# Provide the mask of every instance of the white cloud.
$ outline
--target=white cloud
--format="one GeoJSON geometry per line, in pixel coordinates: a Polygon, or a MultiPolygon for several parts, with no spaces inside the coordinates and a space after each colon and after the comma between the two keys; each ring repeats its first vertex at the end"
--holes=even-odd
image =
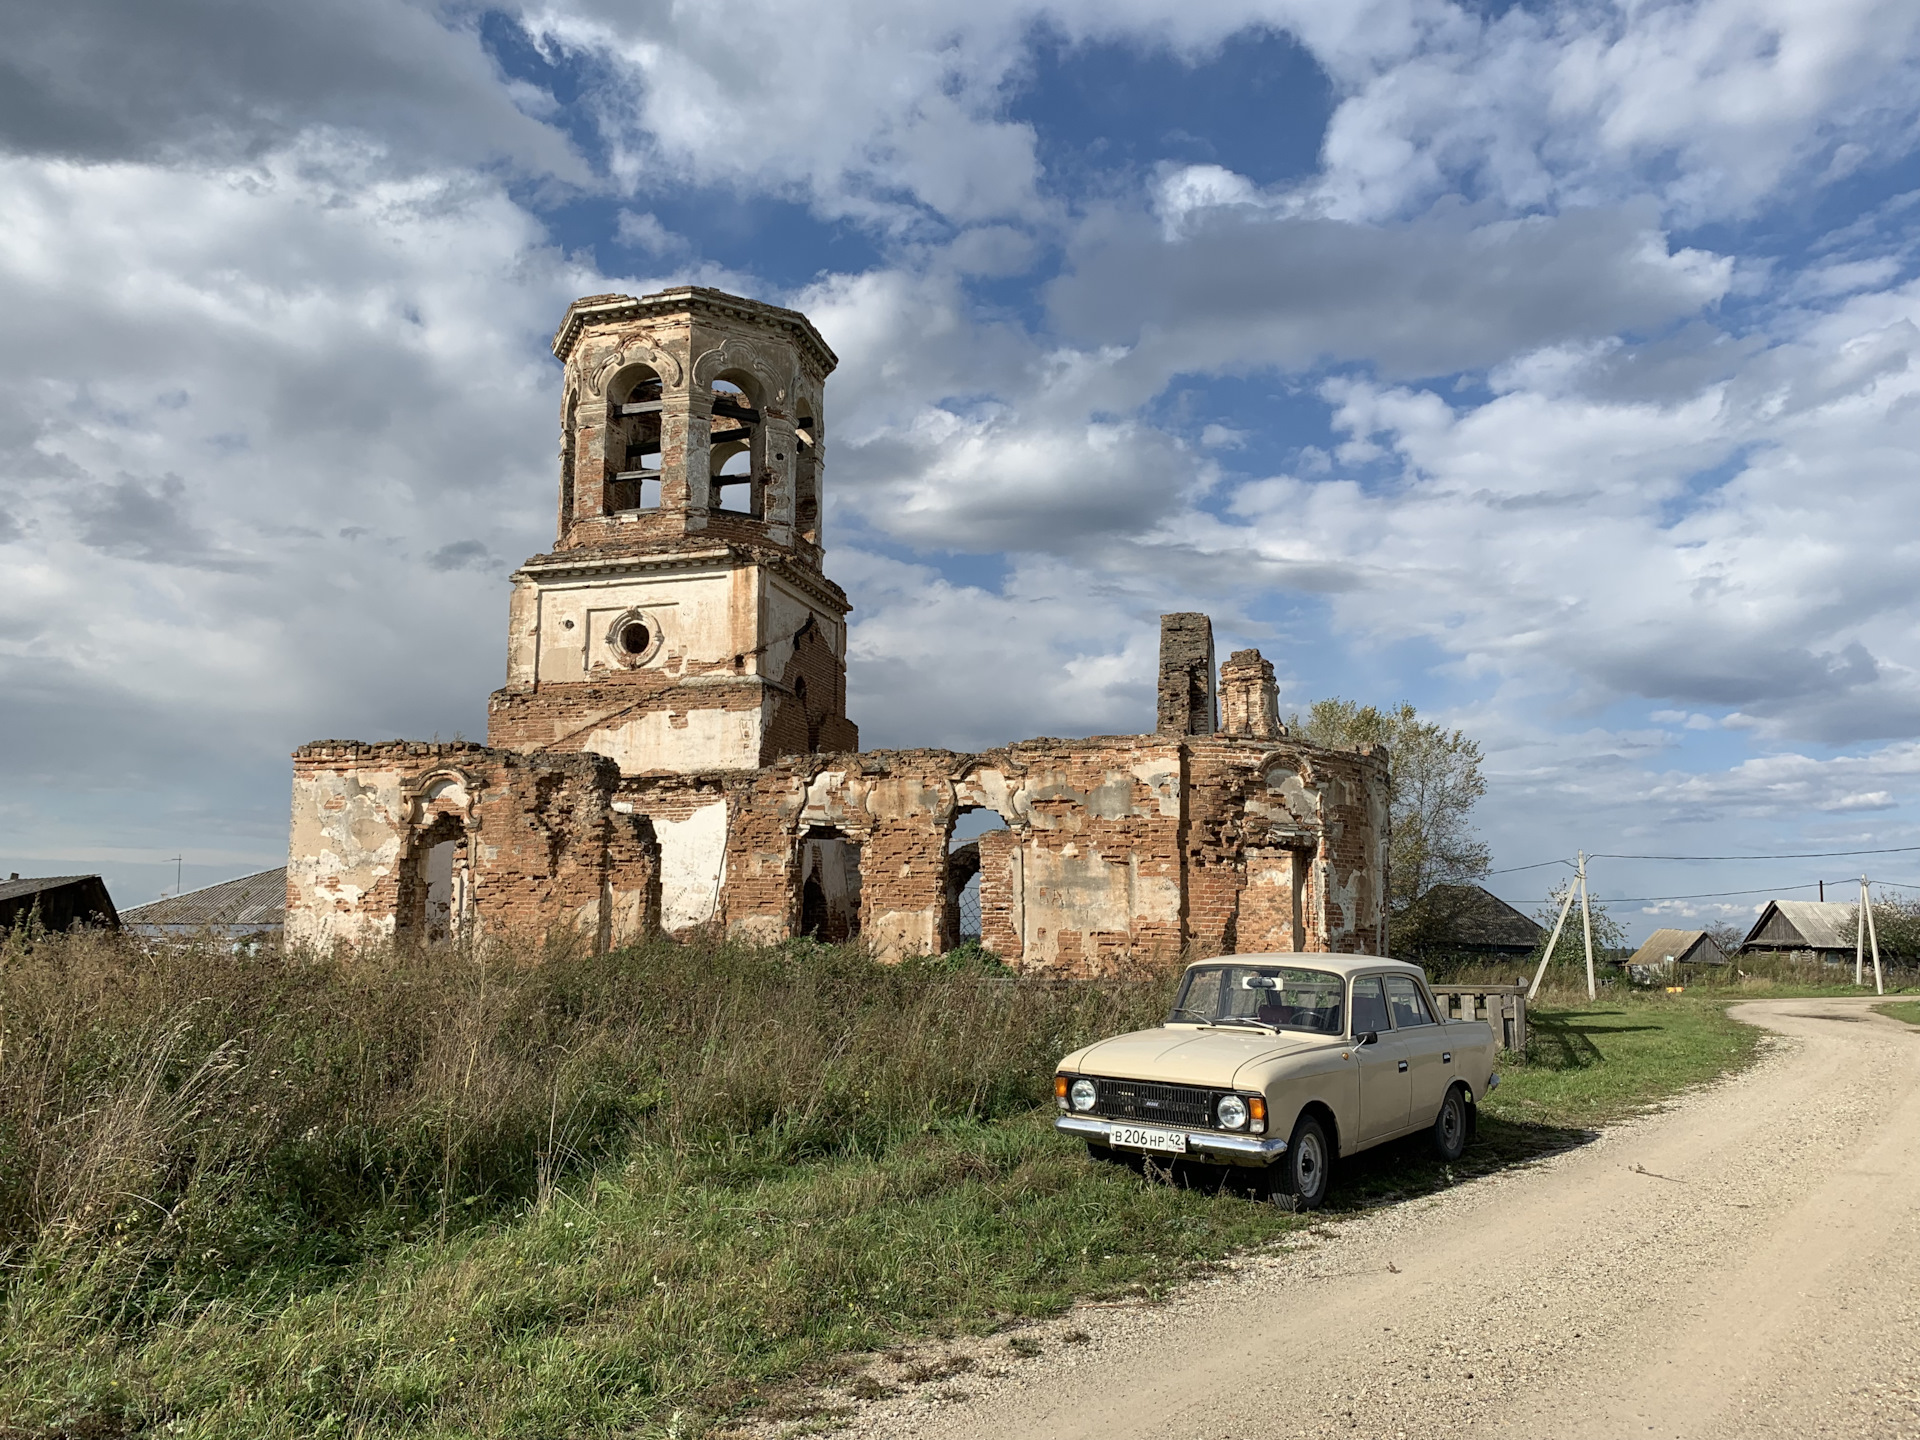
{"type": "Polygon", "coordinates": [[[430,4],[390,0],[321,0],[300,4],[236,5],[215,0],[173,0],[162,7],[137,0],[64,0],[60,5],[10,4],[3,9],[6,52],[0,59],[0,150],[88,161],[146,160],[231,163],[287,146],[315,129],[333,129],[382,142],[396,168],[432,170],[442,165],[507,163],[524,172],[586,184],[589,171],[559,132],[543,122],[553,98],[524,85],[503,85],[472,26],[430,4]]]}
{"type": "Polygon", "coordinates": [[[616,222],[615,237],[621,244],[660,257],[684,254],[692,248],[686,238],[671,232],[654,214],[621,209],[616,222]]]}
{"type": "Polygon", "coordinates": [[[376,149],[314,139],[241,168],[170,170],[147,164],[0,159],[0,191],[10,222],[0,234],[0,304],[10,339],[0,358],[0,493],[12,524],[0,547],[0,702],[20,784],[52,787],[34,823],[37,844],[61,844],[63,826],[99,826],[88,790],[117,791],[112,831],[122,842],[159,826],[255,834],[269,857],[284,817],[256,819],[248,786],[283,772],[287,750],[319,734],[481,733],[482,677],[497,671],[498,635],[470,617],[503,611],[503,566],[472,567],[477,554],[519,558],[549,538],[553,397],[541,343],[567,299],[590,286],[499,187],[467,176],[392,175],[376,149]]]}

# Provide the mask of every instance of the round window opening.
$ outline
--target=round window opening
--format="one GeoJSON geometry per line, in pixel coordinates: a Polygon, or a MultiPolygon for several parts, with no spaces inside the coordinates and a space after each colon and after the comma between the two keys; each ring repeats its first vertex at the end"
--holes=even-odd
{"type": "Polygon", "coordinates": [[[653,615],[643,610],[635,609],[619,614],[605,630],[605,642],[614,662],[629,669],[638,668],[651,661],[661,648],[663,636],[661,627],[653,615]]]}

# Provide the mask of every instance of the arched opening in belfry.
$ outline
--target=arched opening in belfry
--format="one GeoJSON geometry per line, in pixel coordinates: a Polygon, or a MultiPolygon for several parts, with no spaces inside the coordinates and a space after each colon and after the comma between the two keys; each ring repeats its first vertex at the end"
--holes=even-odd
{"type": "Polygon", "coordinates": [[[798,878],[798,935],[826,943],[841,943],[856,937],[861,931],[861,847],[833,826],[811,826],[800,839],[795,872],[798,878]]]}
{"type": "Polygon", "coordinates": [[[607,454],[617,467],[608,486],[607,510],[610,514],[658,509],[663,501],[661,493],[663,441],[663,381],[652,368],[642,365],[628,368],[617,377],[615,394],[610,398],[607,454]]]}
{"type": "MultiPolygon", "coordinates": [[[[969,941],[985,944],[984,872],[989,863],[1004,871],[1012,838],[1006,818],[987,807],[963,806],[956,810],[947,845],[946,903],[942,929],[943,948],[950,949],[969,941]]],[[[1005,889],[1003,877],[995,876],[1000,882],[986,888],[995,896],[1005,889]]]]}
{"type": "Polygon", "coordinates": [[[795,426],[795,528],[800,537],[814,544],[819,544],[821,520],[820,473],[820,431],[816,418],[817,406],[804,405],[795,426]]]}
{"type": "Polygon", "coordinates": [[[762,473],[765,462],[760,410],[752,388],[751,377],[732,371],[715,379],[712,386],[712,419],[710,431],[710,495],[713,509],[760,518],[763,514],[762,473]]]}

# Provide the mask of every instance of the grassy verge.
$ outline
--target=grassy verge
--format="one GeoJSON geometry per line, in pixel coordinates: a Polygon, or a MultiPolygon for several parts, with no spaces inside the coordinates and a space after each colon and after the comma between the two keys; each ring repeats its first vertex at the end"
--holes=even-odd
{"type": "Polygon", "coordinates": [[[1598,1127],[1640,1112],[1688,1088],[1750,1064],[1761,1032],[1727,1018],[1728,997],[1628,992],[1617,999],[1543,1006],[1531,1011],[1532,1041],[1527,1058],[1503,1057],[1501,1086],[1480,1106],[1478,1143],[1450,1170],[1425,1156],[1423,1141],[1405,1141],[1344,1163],[1333,1208],[1358,1208],[1416,1195],[1587,1142],[1598,1127]]]}
{"type": "MultiPolygon", "coordinates": [[[[681,1435],[752,1407],[847,1352],[1057,1311],[1077,1298],[1156,1289],[1303,1222],[1233,1195],[1151,1184],[1087,1159],[1052,1133],[1045,1095],[1053,1058],[1088,1037],[1156,1019],[1166,1003],[1163,981],[1053,989],[930,964],[886,970],[848,952],[651,949],[608,959],[431,956],[366,958],[354,965],[137,952],[93,940],[0,951],[0,1235],[7,1284],[0,1328],[0,1436],[103,1440],[145,1432],[207,1437],[681,1435]]],[[[1578,1142],[1598,1124],[1744,1062],[1753,1038],[1704,999],[1657,996],[1540,1014],[1531,1063],[1508,1065],[1468,1164],[1449,1173],[1403,1143],[1345,1166],[1334,1208],[1356,1210],[1578,1142]]]]}
{"type": "Polygon", "coordinates": [[[1913,1026],[1920,1027],[1920,1001],[1901,1001],[1873,1007],[1878,1013],[1884,1014],[1913,1026]]]}

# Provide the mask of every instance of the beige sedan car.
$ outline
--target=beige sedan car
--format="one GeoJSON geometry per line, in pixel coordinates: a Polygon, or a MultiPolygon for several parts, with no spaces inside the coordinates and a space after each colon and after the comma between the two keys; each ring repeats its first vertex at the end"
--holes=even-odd
{"type": "Polygon", "coordinates": [[[1165,1025],[1096,1042],[1063,1058],[1056,1073],[1057,1129],[1084,1137],[1096,1158],[1119,1159],[1149,1155],[1260,1168],[1275,1199],[1309,1210],[1325,1200],[1333,1159],[1423,1130],[1442,1159],[1457,1160],[1474,1132],[1477,1101],[1497,1085],[1495,1036],[1487,1022],[1443,1019],[1420,966],[1373,956],[1278,953],[1226,956],[1190,964],[1165,1025]]]}

